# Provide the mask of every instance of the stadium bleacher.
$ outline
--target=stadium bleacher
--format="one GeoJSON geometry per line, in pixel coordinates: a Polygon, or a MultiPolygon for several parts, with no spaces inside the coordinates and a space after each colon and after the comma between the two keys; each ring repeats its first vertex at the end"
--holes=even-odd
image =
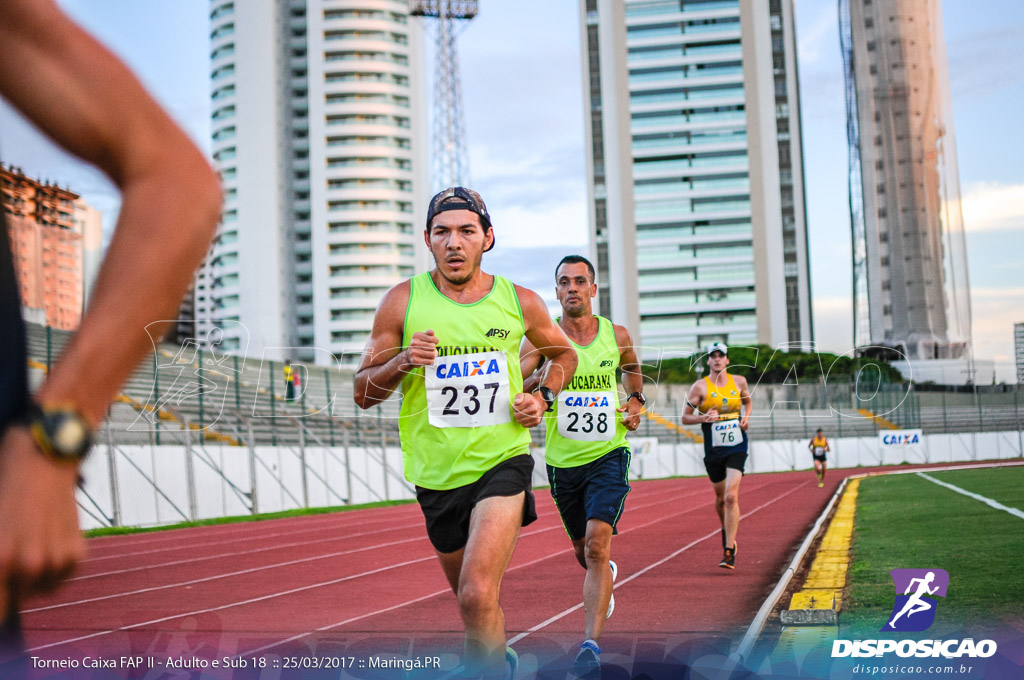
{"type": "MultiPolygon", "coordinates": [[[[193,441],[221,442],[230,445],[336,445],[346,438],[378,446],[398,444],[398,395],[364,412],[353,403],[353,372],[352,368],[310,366],[304,376],[302,398],[286,402],[280,363],[201,350],[194,345],[178,346],[162,344],[133,371],[110,411],[99,440],[122,444],[182,443],[184,431],[192,432],[193,441]]],[[[918,399],[895,399],[877,407],[879,413],[860,407],[845,385],[833,389],[836,407],[804,408],[802,404],[790,402],[767,403],[773,392],[760,386],[755,392],[755,415],[751,420],[749,435],[757,440],[810,438],[820,426],[828,436],[871,436],[883,428],[916,427],[927,433],[965,432],[1019,429],[1021,416],[1016,393],[986,394],[981,401],[969,394],[952,394],[938,406],[933,393],[923,407],[918,399]]],[[[655,437],[667,441],[699,441],[699,428],[679,426],[680,401],[671,389],[656,389],[647,416],[634,436],[655,437]]],[[[71,334],[28,323],[29,363],[34,382],[41,381],[49,361],[55,361],[71,334]]],[[[533,443],[543,446],[543,427],[533,429],[533,443]]]]}

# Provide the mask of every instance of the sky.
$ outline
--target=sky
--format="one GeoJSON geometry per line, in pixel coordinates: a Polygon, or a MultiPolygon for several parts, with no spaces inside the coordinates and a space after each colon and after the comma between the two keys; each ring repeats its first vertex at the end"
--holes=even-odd
{"type": "MultiPolygon", "coordinates": [[[[553,304],[553,268],[564,253],[587,253],[587,213],[579,5],[576,1],[482,0],[480,15],[464,27],[458,41],[472,184],[485,196],[500,244],[485,260],[485,267],[535,289],[553,304]]],[[[987,0],[984,12],[968,0],[944,0],[943,11],[968,251],[976,357],[996,361],[1000,380],[1013,381],[1012,323],[1024,321],[1024,275],[1018,261],[1024,250],[1024,167],[1018,162],[1024,149],[1016,122],[1024,100],[1024,4],[1013,0],[987,0]]],[[[844,98],[837,9],[835,0],[795,0],[815,335],[820,349],[844,353],[852,348],[851,278],[844,98]]],[[[209,0],[62,0],[63,8],[123,59],[202,148],[209,150],[209,0]]],[[[71,159],[34,133],[7,106],[0,106],[0,158],[24,168],[29,175],[67,185],[104,213],[107,231],[113,226],[119,202],[113,186],[94,169],[71,159]]]]}

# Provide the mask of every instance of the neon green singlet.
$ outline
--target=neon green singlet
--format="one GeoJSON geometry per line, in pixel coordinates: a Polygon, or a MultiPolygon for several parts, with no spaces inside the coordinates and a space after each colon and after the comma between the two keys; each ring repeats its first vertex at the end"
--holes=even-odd
{"type": "Polygon", "coordinates": [[[492,290],[476,303],[460,304],[442,295],[427,272],[412,278],[403,334],[403,347],[408,347],[414,333],[432,329],[439,340],[437,358],[432,366],[418,368],[403,377],[400,431],[405,476],[410,482],[428,489],[447,490],[473,483],[498,463],[529,451],[530,435],[513,417],[511,403],[523,389],[518,355],[525,328],[522,311],[512,282],[495,275],[492,290]]]}
{"type": "Polygon", "coordinates": [[[599,328],[595,338],[587,347],[573,343],[579,361],[572,382],[558,395],[553,413],[546,414],[546,440],[545,457],[547,464],[557,468],[575,467],[589,463],[619,447],[626,446],[626,429],[619,414],[615,410],[619,405],[616,376],[620,355],[612,323],[606,318],[598,316],[599,328]]]}

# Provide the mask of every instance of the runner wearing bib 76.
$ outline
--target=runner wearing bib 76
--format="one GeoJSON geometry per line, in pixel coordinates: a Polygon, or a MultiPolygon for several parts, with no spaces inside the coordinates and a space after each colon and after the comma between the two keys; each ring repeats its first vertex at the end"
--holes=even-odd
{"type": "Polygon", "coordinates": [[[747,431],[752,410],[752,402],[745,377],[731,375],[726,370],[729,364],[728,349],[724,343],[714,342],[707,347],[708,376],[696,382],[690,389],[682,417],[683,425],[701,424],[705,452],[704,463],[715,492],[715,507],[722,524],[722,544],[724,555],[718,566],[730,569],[735,568],[736,544],[740,514],[738,495],[748,451],[747,431]]]}
{"type": "MultiPolygon", "coordinates": [[[[583,586],[585,627],[584,639],[573,665],[576,676],[590,678],[600,671],[600,650],[598,642],[606,621],[614,609],[613,584],[618,569],[610,559],[611,541],[630,489],[628,478],[630,454],[625,432],[637,429],[645,402],[639,365],[628,330],[592,313],[592,299],[598,293],[593,265],[584,257],[570,254],[556,266],[556,294],[564,313],[557,321],[577,351],[578,363],[572,382],[559,394],[554,411],[546,415],[546,466],[552,496],[572,545],[576,560],[587,571],[583,586]],[[620,400],[615,374],[620,368],[626,395],[620,400]]],[[[520,350],[520,363],[527,391],[546,376],[547,367],[537,370],[542,357],[528,340],[520,350]]]]}

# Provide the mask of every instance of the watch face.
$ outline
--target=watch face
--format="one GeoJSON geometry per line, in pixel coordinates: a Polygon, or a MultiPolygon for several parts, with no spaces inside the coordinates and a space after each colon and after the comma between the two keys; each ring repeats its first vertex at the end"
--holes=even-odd
{"type": "Polygon", "coordinates": [[[45,414],[43,425],[51,447],[55,455],[61,458],[72,460],[81,459],[87,452],[92,443],[89,431],[79,416],[73,412],[67,411],[54,411],[45,414]]]}
{"type": "Polygon", "coordinates": [[[76,418],[70,417],[66,414],[61,414],[54,426],[54,430],[52,434],[53,443],[56,448],[61,451],[76,451],[80,449],[87,435],[86,431],[82,424],[76,418]]]}

